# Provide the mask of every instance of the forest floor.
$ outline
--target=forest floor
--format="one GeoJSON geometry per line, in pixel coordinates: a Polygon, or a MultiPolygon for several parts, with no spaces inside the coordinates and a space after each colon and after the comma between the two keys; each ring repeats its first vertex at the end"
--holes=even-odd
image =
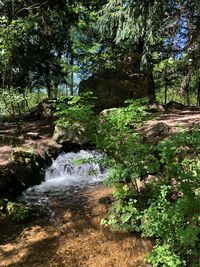
{"type": "MultiPolygon", "coordinates": [[[[21,132],[17,131],[15,123],[0,123],[0,166],[8,163],[10,159],[10,155],[12,151],[13,147],[19,146],[26,147],[32,147],[40,151],[44,151],[45,148],[57,146],[52,140],[53,131],[54,127],[52,119],[46,119],[44,120],[28,121],[24,121],[20,124],[21,126],[21,132]],[[33,140],[29,138],[23,137],[29,132],[38,132],[42,139],[33,140]]],[[[173,134],[182,127],[189,129],[193,128],[195,124],[200,124],[200,108],[191,109],[187,108],[187,109],[161,113],[156,119],[147,121],[140,130],[146,132],[150,131],[153,126],[159,122],[163,122],[170,127],[169,131],[169,135],[173,134]]]]}
{"type": "Polygon", "coordinates": [[[101,185],[92,188],[81,190],[75,194],[72,189],[72,192],[61,199],[56,197],[50,199],[50,206],[53,213],[53,217],[43,217],[36,219],[28,224],[17,224],[5,218],[0,220],[0,267],[52,267],[56,266],[61,267],[136,267],[143,266],[145,256],[151,248],[151,242],[142,238],[136,234],[117,232],[112,232],[100,224],[100,220],[106,216],[109,208],[108,200],[111,195],[111,190],[101,185]]]}
{"type": "Polygon", "coordinates": [[[20,122],[20,127],[22,128],[18,131],[16,123],[10,123],[8,122],[4,123],[0,123],[0,166],[5,165],[9,162],[11,153],[14,147],[31,147],[36,149],[40,151],[45,151],[46,148],[57,145],[52,141],[52,137],[54,129],[53,120],[51,119],[44,119],[46,120],[24,121],[20,122]],[[34,140],[26,137],[27,132],[33,132],[38,133],[41,138],[34,140]]]}

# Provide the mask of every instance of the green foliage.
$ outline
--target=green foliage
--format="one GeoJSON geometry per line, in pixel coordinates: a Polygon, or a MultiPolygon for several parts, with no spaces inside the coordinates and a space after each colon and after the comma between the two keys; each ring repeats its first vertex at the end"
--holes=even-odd
{"type": "Polygon", "coordinates": [[[117,188],[117,192],[115,195],[118,199],[114,204],[109,213],[109,219],[102,219],[100,224],[112,227],[113,230],[121,229],[125,231],[139,231],[139,224],[141,217],[140,211],[138,210],[136,206],[137,200],[135,199],[130,198],[130,193],[126,187],[125,185],[122,189],[117,188]],[[129,200],[124,200],[124,198],[126,198],[129,200]],[[119,199],[121,195],[122,199],[119,199]]]}
{"type": "Polygon", "coordinates": [[[19,93],[17,89],[13,89],[9,91],[4,90],[0,90],[0,118],[7,119],[17,119],[16,117],[30,111],[32,107],[34,107],[38,105],[43,99],[47,98],[47,94],[41,92],[35,93],[37,92],[30,92],[27,90],[22,94],[19,93]]]}
{"type": "Polygon", "coordinates": [[[66,98],[62,97],[61,96],[60,101],[56,106],[56,111],[55,115],[57,118],[56,123],[59,127],[60,126],[77,130],[82,126],[87,134],[87,136],[92,138],[96,130],[96,115],[94,114],[92,101],[93,102],[94,98],[91,93],[86,93],[82,95],[73,96],[66,98]]]}
{"type": "MultiPolygon", "coordinates": [[[[199,232],[200,234],[199,220],[200,212],[198,207],[200,207],[200,196],[199,192],[200,184],[200,160],[199,156],[200,140],[199,129],[197,128],[190,133],[184,132],[179,133],[167,140],[160,143],[153,148],[149,144],[145,144],[150,155],[143,153],[142,155],[153,160],[153,162],[147,160],[143,160],[140,153],[136,153],[134,161],[135,165],[126,163],[126,166],[117,167],[108,178],[108,183],[116,186],[115,196],[116,200],[115,206],[111,209],[110,214],[106,223],[111,226],[134,231],[136,230],[142,232],[143,236],[156,238],[159,243],[165,246],[158,246],[148,259],[155,266],[184,266],[183,261],[195,267],[199,260],[199,232]],[[145,170],[150,170],[155,172],[156,179],[143,184],[138,195],[134,192],[134,179],[139,177],[133,175],[136,170],[141,169],[141,160],[145,165],[145,170]],[[129,201],[135,196],[135,200],[130,209],[129,201]],[[155,158],[150,158],[152,153],[159,155],[155,158]],[[127,186],[128,177],[133,184],[130,190],[130,180],[127,186]],[[151,165],[157,167],[152,169],[151,165]],[[140,160],[136,161],[138,156],[140,160]]],[[[138,173],[141,178],[144,173],[138,173]]]]}
{"type": "Polygon", "coordinates": [[[8,202],[7,206],[7,210],[8,214],[13,221],[19,222],[23,222],[31,219],[33,215],[33,209],[32,209],[28,206],[24,204],[20,203],[10,202],[8,202]]]}
{"type": "Polygon", "coordinates": [[[93,139],[98,149],[106,153],[110,168],[109,175],[105,182],[107,184],[115,187],[114,202],[107,219],[102,219],[102,224],[108,225],[114,229],[122,229],[126,231],[136,231],[141,232],[143,236],[156,239],[158,244],[147,259],[154,266],[197,266],[199,261],[200,209],[199,211],[200,203],[200,130],[198,127],[189,132],[180,132],[168,139],[157,144],[149,143],[146,138],[136,130],[149,116],[147,112],[146,101],[145,99],[128,102],[126,107],[115,109],[105,110],[98,117],[93,114],[91,104],[84,106],[87,101],[80,97],[71,98],[67,106],[62,104],[58,108],[57,116],[59,116],[58,122],[62,125],[70,125],[71,127],[78,121],[91,126],[93,139]],[[79,115],[78,117],[73,114],[79,115]]]}
{"type": "MultiPolygon", "coordinates": [[[[146,142],[144,137],[134,131],[133,122],[135,126],[141,123],[147,115],[145,110],[145,106],[141,106],[141,101],[136,101],[126,107],[114,110],[102,115],[96,142],[97,146],[115,160],[115,164],[107,180],[108,184],[115,185],[116,189],[114,196],[116,201],[110,212],[109,219],[102,222],[115,228],[120,228],[131,231],[142,231],[143,235],[147,237],[156,237],[157,239],[170,245],[172,252],[177,254],[177,256],[191,263],[195,263],[198,258],[198,247],[199,224],[198,220],[199,216],[199,212],[197,208],[200,204],[198,189],[200,185],[199,151],[200,145],[199,129],[195,129],[190,133],[182,132],[167,140],[157,145],[151,145],[146,142]],[[138,183],[141,178],[153,173],[156,174],[157,180],[152,181],[144,186],[144,188],[139,188],[138,183]]],[[[166,259],[165,263],[170,265],[170,263],[166,259]]]]}
{"type": "Polygon", "coordinates": [[[170,247],[169,245],[159,245],[155,246],[153,251],[147,258],[149,263],[151,263],[153,267],[180,267],[184,266],[184,264],[180,259],[173,251],[170,247]]]}

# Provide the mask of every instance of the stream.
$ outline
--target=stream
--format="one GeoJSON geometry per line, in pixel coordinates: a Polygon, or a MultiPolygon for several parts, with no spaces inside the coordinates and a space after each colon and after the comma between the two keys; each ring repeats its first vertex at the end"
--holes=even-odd
{"type": "Polygon", "coordinates": [[[71,197],[77,193],[87,188],[92,188],[97,185],[104,180],[106,176],[106,172],[105,168],[101,167],[98,161],[104,158],[104,155],[99,153],[95,151],[90,151],[82,150],[76,153],[72,152],[68,153],[61,153],[53,162],[51,166],[46,169],[45,176],[45,180],[39,185],[34,186],[30,188],[23,192],[19,199],[21,201],[35,205],[40,205],[46,207],[50,206],[52,199],[62,200],[71,197]]]}
{"type": "Polygon", "coordinates": [[[113,188],[104,187],[102,183],[106,176],[106,170],[97,163],[105,156],[94,151],[85,151],[83,150],[77,153],[63,153],[59,155],[57,159],[53,161],[52,165],[46,169],[45,181],[39,185],[30,188],[22,193],[20,200],[32,205],[40,206],[42,211],[44,208],[44,214],[25,224],[17,224],[9,220],[0,220],[0,266],[3,267],[72,267],[136,267],[143,266],[144,257],[151,247],[151,243],[147,240],[143,240],[140,236],[123,232],[113,232],[101,225],[101,219],[106,217],[111,206],[113,188]]]}

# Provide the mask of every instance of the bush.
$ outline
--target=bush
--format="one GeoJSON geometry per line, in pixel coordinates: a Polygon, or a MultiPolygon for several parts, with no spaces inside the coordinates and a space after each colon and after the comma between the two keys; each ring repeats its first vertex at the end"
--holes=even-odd
{"type": "Polygon", "coordinates": [[[158,245],[156,246],[155,246],[153,251],[152,252],[147,258],[149,263],[150,263],[155,267],[181,267],[183,266],[183,262],[180,259],[173,251],[170,247],[169,245],[158,245]]]}
{"type": "Polygon", "coordinates": [[[68,98],[61,97],[56,105],[56,110],[55,114],[54,114],[57,119],[56,121],[56,125],[61,126],[65,128],[71,128],[71,129],[79,131],[82,126],[84,128],[88,138],[93,140],[94,137],[96,132],[96,127],[97,123],[96,120],[97,116],[95,114],[93,110],[93,106],[92,102],[94,98],[92,95],[93,94],[89,92],[82,95],[67,97],[68,98]]]}
{"type": "Polygon", "coordinates": [[[12,202],[8,202],[7,206],[7,210],[8,214],[12,220],[18,222],[22,222],[30,220],[33,216],[33,209],[25,204],[12,202]]]}
{"type": "MultiPolygon", "coordinates": [[[[153,266],[189,266],[194,267],[199,266],[200,262],[199,254],[200,248],[199,240],[200,226],[200,128],[193,129],[191,132],[181,132],[170,138],[157,144],[149,143],[146,138],[135,130],[137,126],[142,124],[148,117],[147,109],[145,104],[147,100],[138,100],[127,103],[126,107],[111,110],[108,112],[103,112],[100,117],[95,119],[93,130],[93,138],[98,149],[105,152],[107,155],[108,162],[112,162],[112,166],[106,181],[108,185],[115,186],[114,202],[107,219],[102,220],[102,223],[114,228],[129,231],[136,231],[141,232],[143,236],[153,238],[157,241],[157,245],[147,259],[153,266]]],[[[84,114],[84,108],[82,110],[82,116],[86,122],[88,111],[84,114]]],[[[85,110],[93,111],[88,106],[85,110]]],[[[71,116],[69,111],[67,119],[71,116]]],[[[90,124],[92,119],[91,115],[90,124]]]]}

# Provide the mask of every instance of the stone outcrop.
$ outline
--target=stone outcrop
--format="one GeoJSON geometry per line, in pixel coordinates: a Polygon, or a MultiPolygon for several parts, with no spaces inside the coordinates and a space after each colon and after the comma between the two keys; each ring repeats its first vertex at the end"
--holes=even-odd
{"type": "Polygon", "coordinates": [[[124,105],[124,101],[128,99],[135,99],[140,98],[147,97],[153,100],[155,96],[154,90],[154,86],[152,78],[150,74],[145,74],[140,72],[139,67],[140,59],[138,53],[132,53],[126,57],[123,61],[118,61],[117,66],[115,70],[107,70],[101,73],[92,76],[86,80],[81,81],[79,88],[79,92],[92,91],[96,98],[95,105],[97,111],[99,112],[103,110],[115,107],[119,107],[124,105]]]}
{"type": "Polygon", "coordinates": [[[22,148],[14,149],[11,156],[12,158],[10,163],[4,166],[1,166],[0,171],[0,194],[4,194],[6,193],[14,195],[18,195],[22,190],[26,189],[31,186],[38,184],[42,182],[44,178],[45,164],[45,159],[40,156],[36,151],[32,149],[22,148]]]}
{"type": "Polygon", "coordinates": [[[154,101],[156,102],[151,103],[148,108],[150,112],[156,112],[154,113],[159,112],[157,113],[161,112],[165,112],[169,111],[169,108],[165,105],[158,103],[160,102],[154,101]]]}

